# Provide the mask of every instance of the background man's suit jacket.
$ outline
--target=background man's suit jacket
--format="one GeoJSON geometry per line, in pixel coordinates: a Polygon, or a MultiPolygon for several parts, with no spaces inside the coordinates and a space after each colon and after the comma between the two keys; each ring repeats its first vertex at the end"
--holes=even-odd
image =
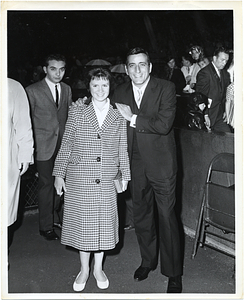
{"type": "Polygon", "coordinates": [[[177,170],[176,155],[176,148],[173,129],[172,128],[175,116],[176,106],[176,99],[175,86],[172,82],[157,78],[151,77],[144,93],[139,110],[138,109],[134,99],[134,96],[131,82],[126,83],[119,86],[115,89],[112,99],[113,102],[122,103],[130,106],[133,114],[137,114],[136,129],[134,129],[128,124],[128,149],[130,160],[132,156],[132,150],[134,130],[136,130],[137,141],[140,154],[148,172],[156,178],[168,178],[175,174],[177,170]]]}
{"type": "Polygon", "coordinates": [[[61,87],[61,95],[59,103],[59,107],[57,108],[55,103],[50,89],[47,84],[45,78],[41,81],[33,84],[27,87],[26,90],[29,99],[31,110],[31,115],[34,134],[35,145],[36,159],[42,161],[49,160],[54,153],[57,144],[58,138],[62,139],[68,114],[69,107],[72,103],[72,99],[71,88],[66,84],[62,82],[60,83],[61,87]]]}
{"type": "Polygon", "coordinates": [[[208,114],[210,119],[211,125],[212,126],[214,125],[216,120],[219,115],[224,113],[225,106],[226,92],[227,87],[230,82],[230,76],[226,70],[220,70],[221,80],[220,79],[212,63],[210,63],[205,67],[198,72],[197,77],[196,88],[196,92],[200,92],[207,96],[208,98],[212,100],[211,107],[206,110],[205,114],[208,114]]]}

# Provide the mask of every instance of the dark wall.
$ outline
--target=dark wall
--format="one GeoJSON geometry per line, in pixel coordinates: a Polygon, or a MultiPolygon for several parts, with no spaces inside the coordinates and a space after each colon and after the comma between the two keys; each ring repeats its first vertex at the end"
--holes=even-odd
{"type": "Polygon", "coordinates": [[[221,135],[200,131],[193,131],[185,129],[177,129],[176,127],[175,131],[178,153],[178,161],[179,167],[177,193],[177,206],[181,214],[181,219],[184,226],[186,226],[194,231],[196,230],[197,222],[201,204],[206,177],[209,164],[215,155],[223,152],[234,153],[234,134],[230,133],[224,133],[221,135]]]}

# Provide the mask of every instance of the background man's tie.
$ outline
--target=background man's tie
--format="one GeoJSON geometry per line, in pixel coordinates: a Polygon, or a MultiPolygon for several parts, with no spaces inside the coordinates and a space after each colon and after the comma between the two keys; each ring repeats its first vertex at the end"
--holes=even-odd
{"type": "Polygon", "coordinates": [[[56,105],[58,108],[59,98],[59,94],[58,90],[57,85],[55,85],[56,99],[56,105]]]}

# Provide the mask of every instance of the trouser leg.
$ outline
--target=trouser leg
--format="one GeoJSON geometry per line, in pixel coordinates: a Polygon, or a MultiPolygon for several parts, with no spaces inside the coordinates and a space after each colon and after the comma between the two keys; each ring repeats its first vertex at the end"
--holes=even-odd
{"type": "Polygon", "coordinates": [[[131,166],[132,172],[131,191],[133,203],[134,220],[135,230],[140,250],[142,261],[141,266],[146,267],[155,268],[157,263],[157,243],[155,223],[154,216],[154,200],[153,191],[145,175],[145,171],[143,165],[143,163],[140,159],[136,160],[134,159],[131,166]]]}
{"type": "Polygon", "coordinates": [[[133,207],[132,198],[128,199],[125,200],[126,208],[126,220],[125,224],[128,225],[130,225],[134,227],[134,222],[133,211],[133,207]]]}
{"type": "Polygon", "coordinates": [[[42,231],[52,230],[53,226],[54,218],[53,220],[54,198],[55,193],[54,188],[54,178],[52,174],[54,163],[54,159],[52,158],[46,161],[37,161],[36,163],[38,174],[38,197],[39,219],[39,229],[42,231]]]}
{"type": "Polygon", "coordinates": [[[175,203],[175,196],[176,176],[171,177],[173,178],[161,179],[149,178],[150,182],[153,187],[156,202],[158,211],[159,231],[159,243],[160,253],[161,269],[161,273],[166,276],[171,277],[182,275],[182,259],[180,246],[180,242],[179,229],[177,220],[174,209],[175,203]]]}

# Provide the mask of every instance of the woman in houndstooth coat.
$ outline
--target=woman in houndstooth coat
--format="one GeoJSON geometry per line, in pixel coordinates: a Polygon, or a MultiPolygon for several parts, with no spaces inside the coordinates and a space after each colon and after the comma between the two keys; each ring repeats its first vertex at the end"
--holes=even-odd
{"type": "Polygon", "coordinates": [[[75,291],[83,290],[89,275],[89,265],[90,251],[94,252],[94,274],[99,288],[107,288],[109,284],[108,280],[102,269],[102,263],[105,250],[113,249],[119,241],[118,232],[117,193],[113,180],[120,171],[122,178],[123,191],[126,190],[130,175],[129,160],[127,150],[127,143],[126,122],[118,110],[111,105],[108,98],[110,86],[110,73],[106,70],[99,68],[90,71],[88,75],[91,98],[87,99],[83,105],[71,107],[64,134],[61,147],[57,156],[53,172],[57,194],[61,195],[64,190],[64,212],[61,243],[78,249],[80,253],[81,269],[73,285],[75,291]]]}

